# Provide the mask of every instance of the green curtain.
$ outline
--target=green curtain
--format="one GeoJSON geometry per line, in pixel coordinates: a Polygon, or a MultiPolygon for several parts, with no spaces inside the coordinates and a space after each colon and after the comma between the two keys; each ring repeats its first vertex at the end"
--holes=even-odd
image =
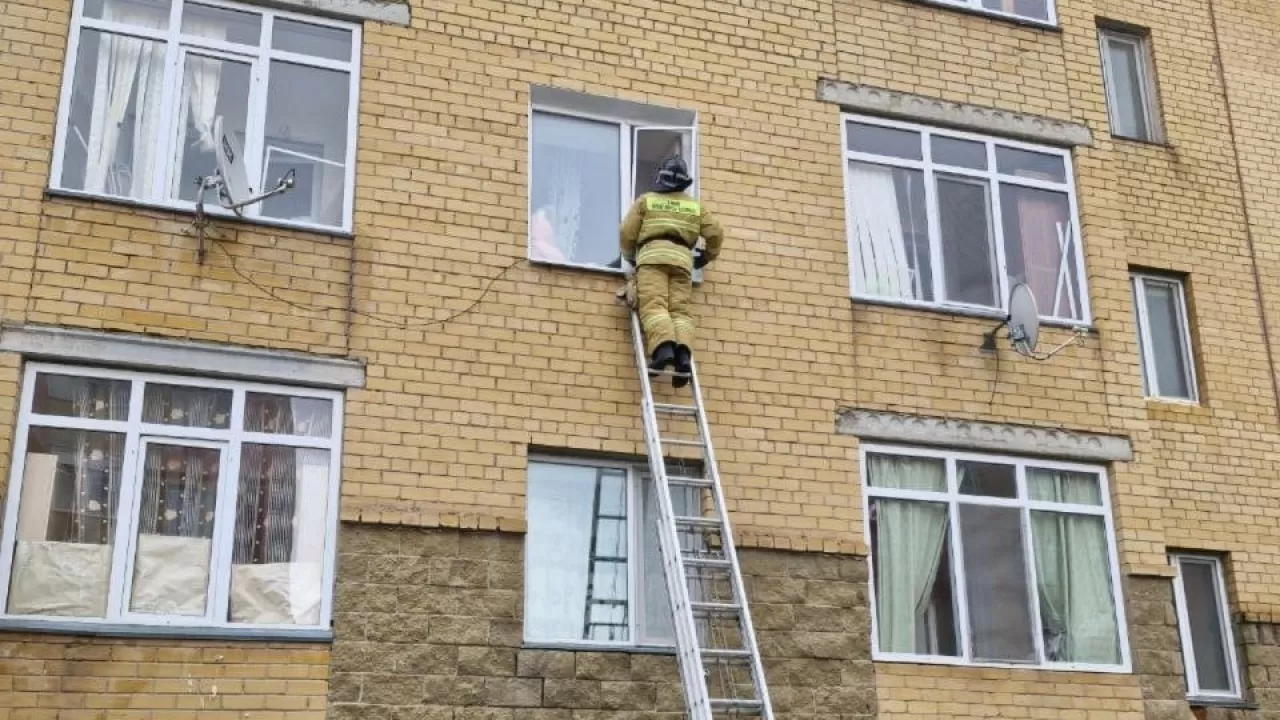
{"type": "MultiPolygon", "coordinates": [[[[917,619],[924,610],[925,601],[934,584],[948,528],[947,508],[943,503],[877,498],[875,502],[877,546],[875,560],[878,600],[877,614],[880,649],[885,652],[906,653],[928,652],[917,639],[917,619]]],[[[945,491],[945,466],[937,460],[903,457],[869,456],[870,485],[883,488],[945,491]]]]}
{"type": "MultiPolygon", "coordinates": [[[[1104,521],[1100,516],[1041,511],[1032,511],[1031,516],[1042,628],[1046,657],[1050,661],[1104,664],[1118,664],[1120,660],[1118,631],[1104,521]]],[[[1052,471],[1028,468],[1027,477],[1031,497],[1035,500],[1097,506],[1101,504],[1100,491],[1096,476],[1088,474],[1052,471]]]]}

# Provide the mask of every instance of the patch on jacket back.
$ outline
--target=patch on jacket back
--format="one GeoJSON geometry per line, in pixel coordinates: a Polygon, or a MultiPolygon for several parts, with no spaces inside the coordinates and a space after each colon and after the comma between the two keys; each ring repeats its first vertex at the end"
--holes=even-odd
{"type": "Polygon", "coordinates": [[[646,207],[648,211],[668,212],[697,215],[700,214],[700,205],[697,201],[666,198],[659,196],[650,196],[646,198],[646,207]]]}

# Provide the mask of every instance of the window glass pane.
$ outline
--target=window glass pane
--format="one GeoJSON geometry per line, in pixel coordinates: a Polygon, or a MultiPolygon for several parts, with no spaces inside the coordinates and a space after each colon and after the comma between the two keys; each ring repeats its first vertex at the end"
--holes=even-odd
{"type": "MultiPolygon", "coordinates": [[[[189,53],[185,57],[179,113],[184,120],[179,130],[176,163],[178,169],[172,176],[171,196],[194,203],[200,190],[195,179],[213,175],[217,169],[215,150],[222,135],[215,136],[219,127],[224,135],[235,138],[243,148],[246,138],[247,110],[252,67],[248,63],[230,61],[189,53]]],[[[216,202],[216,191],[209,191],[205,199],[208,204],[216,202]]]]}
{"type": "Polygon", "coordinates": [[[947,504],[880,498],[873,498],[871,504],[872,554],[874,560],[878,645],[882,652],[959,656],[949,557],[950,556],[947,504]]]}
{"type": "Polygon", "coordinates": [[[959,491],[963,494],[1005,498],[1017,498],[1016,470],[1015,466],[1009,465],[963,461],[957,461],[957,470],[959,481],[959,491]]]}
{"type": "Polygon", "coordinates": [[[1144,110],[1143,87],[1140,65],[1142,61],[1142,46],[1140,40],[1107,35],[1104,46],[1108,56],[1108,73],[1107,80],[1111,94],[1108,99],[1112,102],[1110,117],[1113,133],[1120,136],[1143,139],[1150,137],[1144,110]]]}
{"type": "Polygon", "coordinates": [[[626,496],[626,475],[623,471],[572,465],[530,463],[527,495],[529,528],[526,541],[526,589],[525,636],[530,641],[594,640],[622,642],[630,641],[626,496]]]}
{"type": "Polygon", "coordinates": [[[90,419],[123,421],[128,419],[131,382],[124,380],[74,376],[40,372],[36,377],[32,399],[32,411],[38,414],[90,419]]]}
{"type": "Polygon", "coordinates": [[[1184,328],[1178,305],[1178,286],[1172,283],[1146,279],[1140,281],[1146,299],[1147,319],[1152,348],[1150,348],[1156,369],[1155,388],[1157,396],[1192,399],[1188,368],[1189,363],[1184,351],[1183,338],[1184,328]]]}
{"type": "Polygon", "coordinates": [[[352,52],[352,38],[349,30],[299,22],[278,17],[274,22],[272,44],[274,49],[342,61],[350,61],[352,52]]]}
{"type": "Polygon", "coordinates": [[[871,125],[848,121],[847,126],[849,150],[914,160],[923,160],[921,137],[920,133],[915,131],[871,125]]]}
{"type": "Polygon", "coordinates": [[[850,162],[849,167],[848,220],[850,224],[854,292],[879,297],[929,301],[934,299],[932,271],[923,172],[864,163],[850,162]]]}
{"type": "Polygon", "coordinates": [[[983,143],[936,136],[932,136],[932,160],[936,163],[981,170],[987,169],[987,146],[983,143]]]}
{"type": "Polygon", "coordinates": [[[148,383],[144,391],[143,422],[188,427],[229,429],[232,394],[231,390],[189,387],[148,383]]]}
{"type": "Polygon", "coordinates": [[[633,196],[638,197],[642,194],[656,189],[656,176],[662,161],[672,155],[680,155],[689,167],[690,173],[694,171],[688,147],[691,137],[691,132],[680,130],[636,129],[634,151],[635,156],[633,186],[634,191],[633,196]]]}
{"type": "Polygon", "coordinates": [[[937,190],[947,300],[990,307],[999,307],[997,264],[990,218],[989,186],[986,182],[938,175],[937,190]]]}
{"type": "Polygon", "coordinates": [[[172,4],[171,0],[84,0],[83,15],[87,18],[107,20],[145,28],[158,29],[167,28],[170,11],[172,4]]]}
{"type": "Polygon", "coordinates": [[[191,3],[187,3],[183,9],[182,30],[184,34],[210,39],[258,46],[261,42],[261,16],[257,14],[191,3]]]}
{"type": "MultiPolygon", "coordinates": [[[[643,593],[641,609],[641,642],[650,645],[674,645],[675,637],[669,597],[662,562],[660,540],[658,536],[659,516],[657,486],[646,474],[642,479],[643,495],[642,499],[643,557],[641,585],[643,593]]],[[[696,516],[700,513],[699,492],[696,488],[670,485],[674,514],[696,516]]],[[[680,534],[681,546],[687,550],[704,550],[706,546],[699,530],[683,530],[680,534]]],[[[690,589],[696,593],[697,586],[690,589]]]]}
{"type": "Polygon", "coordinates": [[[1044,181],[1066,183],[1065,163],[1062,156],[1035,152],[1001,146],[997,146],[996,151],[997,166],[1000,173],[1044,181]]]}
{"type": "Polygon", "coordinates": [[[262,215],[272,218],[303,221],[332,226],[342,225],[346,187],[346,158],[349,128],[350,75],[344,72],[273,61],[270,66],[264,145],[263,175],[258,179],[258,188],[271,188],[290,170],[294,171],[296,184],[292,190],[267,200],[262,205],[262,215]]]}
{"type": "Polygon", "coordinates": [[[1015,508],[960,504],[959,515],[973,659],[1030,663],[1037,661],[1028,588],[1027,570],[1023,544],[1021,510],[1015,508]]]}
{"type": "Polygon", "coordinates": [[[253,392],[247,392],[245,400],[244,428],[246,432],[252,432],[324,438],[332,437],[333,404],[331,400],[321,398],[299,397],[253,392]]]}
{"type": "Polygon", "coordinates": [[[221,453],[219,449],[150,442],[145,447],[139,502],[139,520],[130,606],[132,612],[155,614],[201,616],[205,614],[208,597],[213,530],[215,523],[221,453]]]}
{"type": "Polygon", "coordinates": [[[1011,285],[1022,281],[1030,287],[1041,316],[1068,319],[1081,319],[1083,308],[1069,202],[1065,193],[1001,184],[1001,211],[1003,218],[1006,263],[1011,285]]]}
{"type": "Polygon", "coordinates": [[[1043,639],[1047,661],[1115,665],[1121,661],[1116,612],[1111,576],[1111,566],[1104,521],[1102,517],[1033,511],[1031,517],[1043,639]]]}
{"type": "Polygon", "coordinates": [[[118,498],[123,478],[124,434],[32,427],[29,431],[17,513],[16,544],[10,581],[7,612],[16,615],[105,617],[118,498]]]}
{"type": "MultiPolygon", "coordinates": [[[[162,43],[85,29],[81,35],[64,138],[64,155],[61,186],[68,189],[140,199],[153,197],[162,98],[165,49],[162,43]]],[[[149,18],[139,16],[140,22],[149,18]]]]}
{"type": "Polygon", "coordinates": [[[621,205],[620,130],[618,125],[543,113],[533,113],[533,154],[532,158],[530,238],[532,257],[538,260],[601,266],[621,267],[618,243],[618,228],[623,212],[621,205]]]}
{"type": "Polygon", "coordinates": [[[920,490],[940,492],[946,492],[945,461],[941,459],[873,454],[867,454],[868,467],[867,471],[868,483],[873,487],[908,490],[920,490]]]}
{"type": "Polygon", "coordinates": [[[1028,491],[1031,500],[1097,506],[1103,505],[1098,477],[1094,474],[1060,470],[1051,470],[1027,467],[1026,472],[1028,491]]]}
{"type": "Polygon", "coordinates": [[[229,621],[236,623],[317,625],[320,620],[320,607],[323,590],[322,578],[330,484],[330,451],[244,443],[241,452],[231,575],[229,621]]]}
{"type": "Polygon", "coordinates": [[[1186,614],[1190,627],[1192,646],[1199,689],[1203,691],[1232,692],[1231,674],[1225,647],[1223,621],[1225,614],[1221,606],[1215,578],[1215,566],[1210,563],[1183,559],[1180,563],[1180,574],[1187,606],[1186,614]]]}
{"type": "Polygon", "coordinates": [[[982,0],[982,5],[985,9],[992,10],[1032,19],[1044,21],[1049,21],[1049,0],[982,0]]]}

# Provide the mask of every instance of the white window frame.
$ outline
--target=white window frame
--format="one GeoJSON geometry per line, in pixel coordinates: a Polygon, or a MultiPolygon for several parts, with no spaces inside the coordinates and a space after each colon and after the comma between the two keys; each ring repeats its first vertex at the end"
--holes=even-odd
{"type": "Polygon", "coordinates": [[[848,254],[851,299],[879,304],[942,310],[951,313],[1000,318],[1007,317],[1010,290],[1000,192],[1002,186],[1011,185],[1065,193],[1070,215],[1070,239],[1078,272],[1078,286],[1073,289],[1077,294],[1082,317],[1073,319],[1041,314],[1043,324],[1070,327],[1089,327],[1093,322],[1073,164],[1070,150],[1009,140],[995,136],[950,130],[928,125],[844,112],[839,118],[843,157],[842,169],[845,191],[846,239],[848,254]],[[922,171],[924,180],[934,300],[928,301],[880,296],[858,292],[853,283],[857,275],[854,227],[850,213],[852,193],[849,168],[851,162],[922,171]],[[943,300],[942,241],[935,176],[940,173],[980,181],[986,184],[990,202],[988,210],[996,259],[998,308],[943,300]],[[848,126],[850,122],[921,133],[922,161],[850,150],[848,126]],[[1026,151],[1061,158],[1064,164],[1065,182],[1053,182],[1000,173],[997,169],[996,147],[1026,151]],[[981,170],[937,163],[932,158],[932,137],[983,143],[987,152],[987,170],[981,170]]]}
{"type": "MultiPolygon", "coordinates": [[[[590,459],[549,455],[535,455],[528,458],[528,464],[569,465],[598,469],[611,469],[625,471],[627,490],[628,594],[628,641],[617,641],[580,639],[570,640],[551,640],[527,637],[527,624],[522,623],[522,639],[528,644],[539,647],[609,649],[670,649],[674,644],[661,643],[657,644],[642,642],[643,618],[645,611],[644,589],[650,583],[665,584],[665,577],[647,578],[643,572],[644,554],[643,481],[642,474],[649,472],[647,466],[623,461],[590,459]]],[[[527,546],[524,555],[524,573],[527,578],[532,570],[527,546]]],[[[524,593],[524,617],[528,617],[529,593],[524,593]]]]}
{"type": "Polygon", "coordinates": [[[1057,27],[1058,23],[1056,0],[1046,0],[1048,20],[1041,19],[1000,10],[995,10],[984,7],[981,0],[922,0],[932,4],[951,6],[965,9],[973,12],[991,16],[1011,19],[1021,23],[1026,23],[1048,27],[1057,27]]]}
{"type": "MultiPolygon", "coordinates": [[[[184,58],[188,52],[250,64],[251,74],[244,154],[250,182],[257,185],[263,182],[269,66],[273,60],[350,74],[343,206],[340,226],[260,216],[260,203],[243,209],[244,217],[258,223],[327,232],[351,232],[352,226],[358,129],[362,44],[362,25],[306,14],[223,0],[172,0],[167,29],[159,30],[83,16],[84,0],[74,0],[57,117],[56,135],[49,186],[60,193],[113,200],[139,205],[194,212],[196,203],[167,198],[168,190],[181,170],[174,157],[185,116],[181,104],[184,58]],[[163,91],[159,105],[160,118],[156,156],[157,169],[150,198],[136,198],[62,187],[63,164],[69,136],[69,122],[82,30],[95,30],[164,43],[165,53],[163,91]],[[258,47],[181,33],[183,7],[189,3],[254,14],[262,18],[258,47]],[[275,19],[291,20],[306,24],[341,29],[351,32],[352,56],[349,62],[279,50],[271,47],[275,19]]],[[[211,190],[206,196],[205,210],[211,214],[234,218],[234,214],[219,207],[211,190]]],[[[180,182],[191,182],[195,179],[178,177],[180,182]]],[[[274,183],[277,178],[265,178],[265,182],[274,183]]],[[[334,162],[321,159],[321,165],[334,162]]]]}
{"type": "MultiPolygon", "coordinates": [[[[529,187],[526,216],[531,218],[533,213],[533,157],[535,150],[534,119],[536,115],[552,115],[613,125],[619,128],[620,215],[618,219],[620,224],[635,199],[635,140],[639,131],[657,131],[662,130],[688,133],[690,146],[687,162],[693,183],[686,192],[693,197],[699,197],[698,136],[699,119],[697,113],[689,126],[650,123],[631,119],[619,114],[605,114],[586,112],[557,105],[546,105],[531,103],[529,111],[528,134],[529,187]]],[[[530,228],[526,235],[526,257],[531,263],[620,274],[627,272],[625,259],[622,268],[612,268],[584,263],[560,262],[537,257],[533,253],[533,240],[530,228]]],[[[701,271],[695,271],[695,283],[701,279],[701,271]]]]}
{"type": "Polygon", "coordinates": [[[1225,576],[1221,559],[1212,555],[1188,553],[1177,553],[1170,556],[1171,563],[1177,573],[1174,583],[1176,612],[1189,697],[1228,700],[1238,700],[1242,698],[1242,685],[1226,589],[1225,576]],[[1217,619],[1221,626],[1229,681],[1231,689],[1226,692],[1200,689],[1199,683],[1183,582],[1182,569],[1184,563],[1196,563],[1211,566],[1219,612],[1217,619]]]}
{"type": "Polygon", "coordinates": [[[1160,144],[1164,140],[1160,114],[1158,110],[1158,95],[1154,81],[1154,72],[1149,35],[1104,26],[1098,29],[1099,46],[1107,104],[1109,126],[1114,137],[1160,144]],[[1112,62],[1110,47],[1114,42],[1135,46],[1138,60],[1136,81],[1141,95],[1141,110],[1148,134],[1144,137],[1125,135],[1115,132],[1118,107],[1114,78],[1115,69],[1112,62]]]}
{"type": "Polygon", "coordinates": [[[1132,273],[1131,286],[1141,344],[1139,350],[1142,372],[1144,393],[1147,397],[1167,402],[1199,404],[1199,397],[1196,363],[1190,332],[1190,321],[1186,305],[1184,282],[1180,278],[1150,273],[1132,273]],[[1187,386],[1189,391],[1189,397],[1162,394],[1153,351],[1152,336],[1145,290],[1146,283],[1156,283],[1174,287],[1175,293],[1175,309],[1179,336],[1177,340],[1183,352],[1187,386]]]}
{"type": "Polygon", "coordinates": [[[168,374],[113,370],[75,365],[34,362],[25,366],[0,547],[0,621],[24,622],[37,621],[63,625],[106,626],[123,624],[157,628],[212,629],[255,635],[267,631],[329,630],[332,616],[342,445],[343,394],[336,391],[168,374]],[[18,513],[26,461],[29,430],[32,426],[108,432],[125,434],[122,469],[105,618],[8,614],[8,596],[16,539],[18,513]],[[233,623],[227,620],[241,447],[245,443],[328,450],[329,474],[322,566],[320,616],[317,625],[233,623]],[[136,544],[143,444],[154,441],[223,448],[210,565],[211,594],[204,617],[131,613],[127,606],[136,544]],[[128,419],[119,421],[37,414],[31,410],[38,372],[131,382],[128,419]],[[146,382],[233,391],[229,429],[216,429],[142,423],[144,387],[146,382]],[[250,392],[320,399],[332,402],[332,432],[329,438],[244,431],[245,394],[250,392]]]}
{"type": "Polygon", "coordinates": [[[1110,673],[1130,673],[1132,666],[1120,580],[1118,556],[1107,472],[1103,466],[1051,461],[1034,458],[953,451],[887,444],[863,443],[859,450],[863,499],[864,536],[868,548],[872,547],[871,501],[875,498],[927,501],[946,504],[948,511],[948,540],[961,655],[954,656],[885,652],[880,650],[873,552],[867,554],[869,596],[872,610],[872,656],[875,661],[906,663],[1110,673]],[[1045,661],[1030,516],[1033,510],[1103,517],[1107,543],[1110,578],[1116,614],[1121,663],[1117,665],[1045,661]],[[959,506],[962,499],[965,504],[1021,509],[1021,527],[1032,631],[1038,661],[1033,663],[978,661],[972,659],[962,541],[959,530],[959,506]],[[877,488],[870,485],[868,453],[945,460],[947,487],[946,492],[877,488]],[[1102,505],[1094,506],[1029,500],[1025,471],[1028,466],[1041,469],[1081,472],[1097,476],[1102,505]],[[962,461],[1015,465],[1018,498],[998,498],[960,493],[956,463],[962,461]]]}

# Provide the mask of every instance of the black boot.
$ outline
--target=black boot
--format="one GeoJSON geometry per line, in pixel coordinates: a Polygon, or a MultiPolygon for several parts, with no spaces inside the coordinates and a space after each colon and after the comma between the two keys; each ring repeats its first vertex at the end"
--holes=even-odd
{"type": "Polygon", "coordinates": [[[675,372],[682,374],[673,377],[673,387],[678,388],[682,388],[690,382],[692,370],[691,355],[691,349],[685,345],[681,344],[676,347],[675,354],[675,372]]]}
{"type": "Polygon", "coordinates": [[[649,365],[649,370],[654,373],[663,371],[676,364],[676,346],[674,342],[669,341],[660,344],[653,352],[649,365]]]}

